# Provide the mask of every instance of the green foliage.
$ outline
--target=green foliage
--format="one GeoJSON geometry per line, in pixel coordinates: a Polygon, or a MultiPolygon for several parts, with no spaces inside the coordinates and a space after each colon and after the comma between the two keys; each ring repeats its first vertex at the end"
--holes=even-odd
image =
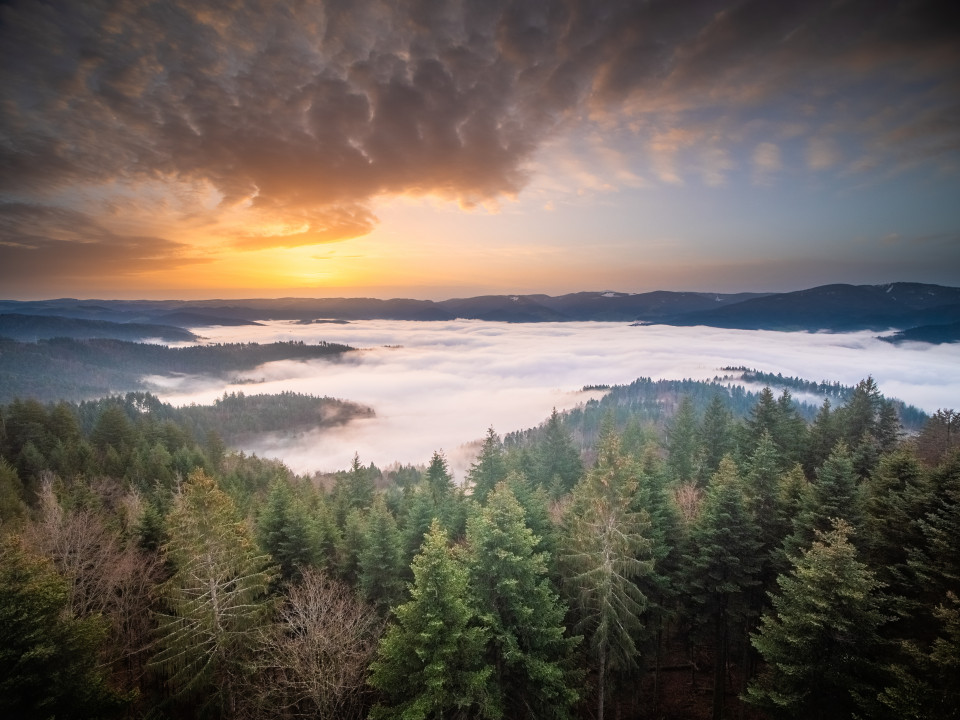
{"type": "Polygon", "coordinates": [[[534,474],[528,476],[548,490],[553,497],[559,497],[570,491],[581,477],[583,469],[579,454],[571,439],[569,432],[564,426],[561,417],[555,408],[544,426],[542,436],[536,447],[533,469],[534,474]]]}
{"type": "Polygon", "coordinates": [[[27,516],[27,508],[24,498],[25,491],[15,468],[4,459],[0,457],[0,530],[6,530],[10,528],[16,528],[27,516]]]}
{"type": "Polygon", "coordinates": [[[725,676],[732,624],[739,623],[744,630],[752,612],[750,590],[759,583],[761,542],[757,525],[747,508],[747,502],[736,465],[729,456],[722,460],[706,491],[700,513],[691,530],[689,554],[686,563],[687,581],[686,586],[694,606],[695,621],[699,626],[712,629],[714,653],[714,719],[720,718],[725,692],[725,676]]]}
{"type": "Polygon", "coordinates": [[[8,718],[104,718],[119,715],[126,701],[110,690],[98,662],[100,651],[107,638],[106,625],[99,617],[75,618],[69,608],[70,589],[68,582],[56,573],[47,561],[32,556],[20,547],[16,538],[7,538],[0,546],[0,711],[8,718]]]}
{"type": "Polygon", "coordinates": [[[173,575],[160,588],[164,610],[158,614],[158,651],[151,662],[166,676],[173,694],[185,700],[198,698],[215,706],[228,715],[234,715],[238,691],[244,682],[246,662],[254,645],[253,629],[262,622],[269,608],[266,596],[273,572],[266,556],[257,554],[252,538],[227,495],[218,489],[214,480],[198,469],[191,475],[176,498],[168,520],[170,538],[163,548],[165,557],[174,569],[173,575]]]}
{"type": "Polygon", "coordinates": [[[384,615],[403,598],[404,590],[400,535],[395,522],[382,497],[378,497],[374,503],[367,518],[366,533],[359,555],[359,586],[366,600],[381,611],[384,615]]]}
{"type": "Polygon", "coordinates": [[[727,408],[722,395],[716,393],[705,410],[699,426],[699,450],[698,485],[705,486],[710,478],[718,469],[723,456],[734,452],[734,439],[732,414],[727,408]]]}
{"type": "Polygon", "coordinates": [[[645,629],[642,619],[648,603],[636,582],[652,571],[650,517],[643,511],[636,511],[633,506],[637,488],[636,469],[629,457],[622,453],[618,436],[609,423],[601,436],[596,464],[577,485],[565,517],[564,551],[562,559],[566,583],[579,616],[578,629],[583,632],[597,663],[599,678],[598,716],[602,719],[608,669],[634,668],[637,663],[637,640],[645,629]]]}
{"type": "Polygon", "coordinates": [[[857,557],[857,551],[849,541],[850,524],[839,519],[830,531],[817,533],[815,542],[796,561],[790,574],[779,577],[780,592],[772,597],[773,609],[761,618],[762,628],[751,640],[766,662],[766,669],[748,689],[747,701],[769,710],[773,717],[849,720],[856,717],[876,717],[878,713],[876,699],[883,686],[883,676],[876,659],[881,649],[881,641],[878,631],[884,620],[878,595],[879,586],[874,575],[857,557]]]}
{"type": "Polygon", "coordinates": [[[483,660],[489,633],[476,623],[477,612],[471,603],[467,570],[454,557],[447,545],[447,534],[435,520],[425,539],[422,551],[413,561],[414,584],[411,588],[411,600],[395,609],[396,623],[388,628],[380,643],[377,660],[372,664],[371,684],[384,694],[384,702],[375,707],[370,716],[375,719],[398,718],[405,720],[425,720],[435,718],[500,718],[503,710],[488,693],[493,668],[483,660]]]}
{"type": "Polygon", "coordinates": [[[667,466],[670,470],[675,481],[679,483],[691,482],[698,475],[699,449],[698,422],[692,399],[686,395],[681,398],[679,406],[667,430],[667,466]]]}
{"type": "Polygon", "coordinates": [[[478,502],[482,504],[486,501],[486,498],[498,483],[505,479],[507,471],[503,450],[503,443],[491,426],[488,430],[479,454],[476,460],[470,467],[467,478],[472,488],[472,497],[478,502]]]}
{"type": "Polygon", "coordinates": [[[473,600],[480,611],[479,621],[487,632],[486,663],[493,667],[489,691],[495,705],[502,707],[510,718],[568,718],[577,696],[570,667],[571,653],[581,638],[566,637],[564,622],[565,609],[548,581],[546,557],[534,551],[539,540],[524,523],[524,510],[505,483],[500,483],[488,498],[487,506],[468,520],[466,562],[469,572],[473,600]]]}
{"type": "Polygon", "coordinates": [[[299,579],[304,568],[318,566],[318,545],[314,528],[305,505],[296,495],[285,480],[277,479],[273,484],[257,522],[256,535],[260,548],[271,556],[280,569],[280,579],[287,581],[299,579]]]}

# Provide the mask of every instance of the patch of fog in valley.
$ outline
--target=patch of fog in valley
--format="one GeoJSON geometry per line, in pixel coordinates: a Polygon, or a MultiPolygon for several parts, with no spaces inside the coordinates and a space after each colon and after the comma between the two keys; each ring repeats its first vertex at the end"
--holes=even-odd
{"type": "Polygon", "coordinates": [[[621,323],[553,323],[515,324],[466,321],[439,322],[360,321],[343,325],[272,322],[259,326],[202,328],[203,342],[329,341],[363,348],[334,361],[279,361],[237,374],[235,380],[190,376],[149,378],[157,395],[172,404],[211,403],[225,392],[274,393],[288,391],[341,398],[373,407],[377,417],[356,420],[343,427],[297,435],[263,437],[245,444],[244,451],[281,458],[298,473],[347,468],[356,451],[364,463],[427,463],[433,451],[443,449],[459,480],[476,454],[476,443],[492,425],[500,434],[536,425],[554,409],[568,409],[602,393],[580,391],[584,386],[626,384],[641,376],[656,379],[709,379],[722,374],[721,366],[745,366],[773,373],[852,385],[871,373],[884,393],[930,412],[942,407],[960,408],[960,345],[888,344],[875,339],[876,333],[818,334],[652,326],[634,327],[621,323]]]}

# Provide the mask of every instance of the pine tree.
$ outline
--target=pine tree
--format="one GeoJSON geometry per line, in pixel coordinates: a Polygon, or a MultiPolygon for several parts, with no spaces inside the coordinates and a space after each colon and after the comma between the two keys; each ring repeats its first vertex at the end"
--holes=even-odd
{"type": "Polygon", "coordinates": [[[734,451],[734,440],[732,424],[732,416],[725,403],[721,394],[717,393],[712,398],[705,411],[699,427],[699,453],[700,461],[699,468],[698,485],[705,486],[710,477],[716,472],[723,457],[734,451]]]}
{"type": "Polygon", "coordinates": [[[176,498],[168,520],[170,538],[163,548],[164,555],[174,569],[173,575],[160,589],[165,610],[158,615],[158,652],[151,662],[166,675],[175,695],[180,698],[203,697],[230,715],[235,714],[237,693],[243,682],[247,656],[254,643],[253,629],[261,623],[269,607],[265,597],[273,572],[266,556],[257,553],[249,532],[236,512],[232,502],[202,470],[196,470],[189,478],[176,498]]]}
{"type": "Polygon", "coordinates": [[[601,434],[596,464],[574,489],[573,498],[565,515],[565,547],[562,561],[567,570],[566,576],[580,620],[579,627],[583,632],[597,664],[599,690],[597,719],[603,720],[609,670],[632,668],[637,664],[637,640],[644,630],[643,616],[649,602],[636,583],[652,571],[650,517],[632,508],[637,489],[636,472],[631,460],[621,452],[619,440],[610,423],[606,423],[601,434]]]}
{"type": "Polygon", "coordinates": [[[430,718],[499,718],[504,710],[487,695],[493,668],[484,662],[484,650],[488,641],[488,632],[476,623],[476,610],[471,601],[467,571],[453,556],[447,545],[447,534],[436,520],[424,540],[422,551],[413,561],[414,584],[411,588],[411,600],[395,609],[396,623],[387,630],[380,643],[377,660],[372,664],[370,684],[384,694],[386,700],[374,708],[370,717],[375,719],[400,718],[406,720],[426,720],[430,718]]]}
{"type": "Polygon", "coordinates": [[[714,653],[713,719],[721,718],[725,694],[727,660],[729,656],[730,629],[733,624],[745,629],[750,616],[750,590],[759,582],[760,562],[760,548],[759,531],[747,508],[747,503],[736,466],[731,458],[725,457],[708,486],[699,516],[691,529],[691,549],[687,560],[688,590],[697,609],[697,618],[700,624],[712,628],[714,653]]]}
{"type": "Polygon", "coordinates": [[[536,447],[534,461],[534,481],[547,489],[554,498],[562,497],[572,489],[582,474],[583,468],[579,454],[571,439],[569,432],[564,428],[560,415],[554,408],[544,428],[543,436],[536,447]]]}
{"type": "Polygon", "coordinates": [[[564,622],[566,609],[552,589],[548,580],[546,558],[535,550],[538,540],[524,523],[524,511],[507,485],[501,482],[488,498],[488,505],[467,522],[467,563],[473,595],[480,611],[480,621],[488,631],[486,663],[494,668],[490,678],[490,693],[497,705],[509,710],[510,718],[567,718],[578,694],[571,686],[570,655],[581,638],[566,637],[564,622]]]}
{"type": "Polygon", "coordinates": [[[677,482],[682,483],[693,481],[697,478],[699,441],[697,419],[692,400],[687,394],[681,398],[679,406],[667,432],[667,465],[677,482]]]}
{"type": "Polygon", "coordinates": [[[483,504],[487,496],[500,481],[504,480],[507,474],[507,469],[503,454],[503,443],[491,426],[488,430],[479,454],[475,462],[471,466],[467,476],[468,481],[472,489],[472,497],[478,502],[483,504]]]}
{"type": "Polygon", "coordinates": [[[394,518],[387,508],[382,496],[375,500],[367,519],[365,539],[359,557],[359,585],[365,599],[384,614],[397,604],[404,594],[403,572],[400,537],[394,518]]]}
{"type": "Polygon", "coordinates": [[[827,460],[817,471],[817,481],[811,485],[811,492],[806,496],[807,501],[795,519],[792,533],[784,540],[784,547],[788,555],[796,555],[811,543],[817,530],[826,531],[834,518],[843,518],[856,528],[862,523],[862,502],[853,465],[853,460],[847,446],[841,442],[836,447],[827,460]]]}
{"type": "Polygon", "coordinates": [[[287,581],[299,579],[303,568],[317,566],[318,556],[316,538],[304,504],[296,497],[286,481],[277,478],[272,485],[264,507],[257,522],[257,539],[261,548],[270,555],[279,566],[281,579],[287,581]]]}
{"type": "Polygon", "coordinates": [[[777,717],[828,720],[851,720],[856,717],[877,717],[876,699],[883,686],[883,677],[875,659],[881,644],[878,630],[884,621],[878,596],[879,585],[871,571],[857,559],[857,551],[849,541],[851,527],[845,520],[837,520],[830,531],[817,533],[815,542],[796,561],[790,574],[779,577],[780,592],[772,597],[773,609],[761,618],[762,628],[751,640],[766,662],[766,669],[749,687],[746,699],[751,703],[767,709],[777,717]]]}
{"type": "Polygon", "coordinates": [[[826,398],[809,431],[803,461],[804,469],[812,476],[817,468],[824,463],[841,438],[841,434],[837,419],[832,411],[830,400],[826,398]]]}

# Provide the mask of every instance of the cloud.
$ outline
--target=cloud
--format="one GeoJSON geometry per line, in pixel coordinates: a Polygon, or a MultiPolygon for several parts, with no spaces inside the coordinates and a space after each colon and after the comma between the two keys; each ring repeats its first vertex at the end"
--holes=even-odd
{"type": "Polygon", "coordinates": [[[0,203],[0,280],[7,291],[29,286],[37,275],[60,280],[100,281],[101,288],[120,278],[174,270],[189,265],[205,262],[205,258],[192,254],[187,246],[157,237],[123,235],[112,232],[84,214],[70,209],[18,203],[0,203]]]}
{"type": "MultiPolygon", "coordinates": [[[[0,80],[5,92],[0,114],[0,194],[28,204],[44,204],[52,193],[143,183],[212,187],[221,203],[216,208],[183,208],[181,220],[233,211],[252,232],[236,232],[235,246],[246,249],[316,244],[364,235],[376,225],[371,207],[381,198],[399,195],[437,195],[470,206],[519,193],[530,181],[531,158],[552,137],[594,124],[635,125],[640,133],[616,150],[632,152],[629,174],[609,181],[637,185],[646,173],[633,162],[649,150],[652,175],[671,185],[698,171],[707,185],[723,185],[739,151],[738,128],[757,118],[786,123],[807,112],[828,120],[841,102],[845,118],[865,124],[858,173],[898,164],[955,165],[960,136],[955,99],[960,93],[960,39],[945,4],[750,0],[731,2],[638,3],[613,0],[490,0],[485,2],[254,0],[240,2],[119,0],[101,3],[12,1],[0,9],[0,80]],[[901,111],[869,127],[891,103],[901,111]],[[677,144],[675,135],[693,132],[698,141],[677,144]]],[[[826,152],[811,141],[808,163],[815,170],[834,166],[826,152]]],[[[745,151],[775,141],[776,137],[746,137],[745,151]]]]}
{"type": "Polygon", "coordinates": [[[819,137],[813,137],[808,140],[806,157],[809,169],[816,171],[826,170],[836,165],[840,160],[840,154],[834,143],[830,139],[819,137]]]}
{"type": "Polygon", "coordinates": [[[762,142],[755,147],[752,157],[752,161],[754,170],[754,182],[761,185],[771,183],[773,175],[782,169],[782,162],[780,148],[776,144],[768,142],[762,142]]]}
{"type": "Polygon", "coordinates": [[[944,380],[955,376],[957,346],[890,345],[877,340],[872,333],[834,334],[784,333],[662,326],[634,327],[617,323],[553,323],[519,324],[460,321],[431,323],[364,321],[334,326],[309,326],[277,322],[258,327],[203,329],[210,342],[293,340],[329,340],[368,349],[335,363],[273,362],[245,375],[265,381],[261,384],[233,386],[208,378],[204,388],[193,378],[181,389],[167,387],[159,391],[163,398],[176,404],[211,402],[225,392],[279,392],[285,390],[344,398],[372,406],[378,415],[343,428],[292,438],[264,438],[244,449],[280,456],[300,472],[348,468],[354,452],[382,467],[392,462],[427,463],[433,450],[444,449],[461,479],[476,451],[467,444],[482,437],[490,425],[501,434],[539,424],[553,408],[566,409],[590,398],[577,391],[585,385],[630,383],[638,377],[712,379],[723,366],[746,366],[816,380],[827,379],[853,385],[869,373],[876,379],[883,392],[928,410],[960,406],[960,383],[944,380]]]}

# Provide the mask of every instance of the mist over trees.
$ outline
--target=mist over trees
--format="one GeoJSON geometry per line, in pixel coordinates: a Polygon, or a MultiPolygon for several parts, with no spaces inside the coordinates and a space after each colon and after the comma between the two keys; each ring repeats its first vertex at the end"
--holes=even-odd
{"type": "Polygon", "coordinates": [[[955,412],[944,409],[908,434],[896,404],[882,397],[870,377],[811,410],[796,403],[788,386],[748,394],[709,383],[639,381],[565,415],[555,412],[537,428],[502,437],[491,427],[464,479],[456,479],[440,449],[418,466],[377,467],[356,456],[349,467],[332,475],[296,476],[281,463],[230,451],[223,438],[259,422],[296,424],[317,405],[301,396],[248,399],[227,396],[213,408],[175,410],[144,393],[80,404],[15,400],[0,407],[0,701],[5,716],[177,718],[679,718],[954,718],[960,716],[956,671],[960,663],[960,453],[955,412]]]}

